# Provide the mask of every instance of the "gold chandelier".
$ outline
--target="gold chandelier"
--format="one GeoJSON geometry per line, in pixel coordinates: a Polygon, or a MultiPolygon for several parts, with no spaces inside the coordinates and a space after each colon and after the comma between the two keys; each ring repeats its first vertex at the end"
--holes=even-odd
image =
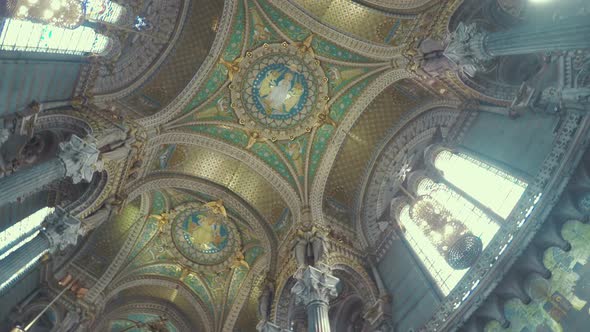
{"type": "Polygon", "coordinates": [[[84,20],[84,0],[16,0],[11,9],[13,18],[52,25],[55,26],[73,29],[81,25],[84,20]]]}

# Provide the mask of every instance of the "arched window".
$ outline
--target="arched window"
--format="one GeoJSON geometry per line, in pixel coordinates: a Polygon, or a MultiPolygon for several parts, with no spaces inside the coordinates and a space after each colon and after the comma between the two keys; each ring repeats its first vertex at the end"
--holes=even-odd
{"type": "Polygon", "coordinates": [[[443,173],[443,178],[479,202],[493,211],[501,217],[506,219],[522,195],[528,185],[520,180],[496,168],[484,163],[464,154],[456,154],[446,150],[442,150],[435,155],[434,166],[443,173]]]}
{"type": "Polygon", "coordinates": [[[114,24],[118,22],[125,13],[125,8],[118,4],[109,0],[85,0],[83,4],[85,9],[85,18],[91,21],[99,21],[114,24]]]}
{"type": "Polygon", "coordinates": [[[410,206],[406,205],[401,209],[399,217],[399,221],[405,230],[404,236],[416,254],[423,263],[425,267],[436,283],[438,287],[445,296],[454,288],[468,270],[456,270],[452,268],[447,263],[443,255],[434,245],[431,240],[419,226],[412,219],[410,215],[410,206]]]}
{"type": "Polygon", "coordinates": [[[9,51],[39,52],[77,55],[100,54],[106,51],[109,43],[109,38],[103,35],[96,33],[91,27],[81,26],[75,29],[70,29],[64,28],[22,20],[6,18],[0,24],[0,50],[9,51]]]}
{"type": "MultiPolygon", "coordinates": [[[[42,223],[49,214],[53,213],[54,208],[44,207],[0,233],[0,267],[2,264],[4,259],[37,236],[40,231],[42,223]]],[[[19,280],[21,276],[31,269],[43,254],[47,253],[47,250],[41,253],[36,257],[34,257],[28,262],[16,273],[6,280],[2,280],[0,284],[0,293],[15,280],[19,280]]]]}
{"type": "Polygon", "coordinates": [[[411,204],[403,206],[399,211],[399,221],[405,231],[404,236],[427,270],[443,294],[447,296],[474,263],[479,255],[492,240],[520,198],[527,186],[526,183],[496,168],[463,154],[455,154],[447,150],[442,150],[435,155],[434,166],[440,170],[445,181],[437,182],[430,178],[421,175],[414,183],[414,191],[411,204]]]}

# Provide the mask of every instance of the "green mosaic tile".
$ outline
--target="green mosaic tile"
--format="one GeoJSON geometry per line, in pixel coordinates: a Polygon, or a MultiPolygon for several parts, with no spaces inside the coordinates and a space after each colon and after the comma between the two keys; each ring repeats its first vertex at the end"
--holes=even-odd
{"type": "Polygon", "coordinates": [[[207,290],[205,285],[198,277],[191,273],[186,277],[184,278],[183,282],[196,294],[197,294],[202,301],[207,304],[209,309],[212,314],[214,313],[214,308],[212,302],[213,302],[207,290]]]}
{"type": "Polygon", "coordinates": [[[329,80],[330,95],[334,95],[345,87],[360,76],[365,74],[370,71],[370,68],[349,67],[336,65],[323,62],[322,67],[327,76],[329,80]]]}
{"type": "Polygon", "coordinates": [[[135,259],[140,252],[156,234],[158,230],[158,224],[157,220],[153,218],[149,218],[143,227],[143,230],[136,243],[133,248],[128,257],[128,261],[135,259]]]}
{"type": "Polygon", "coordinates": [[[151,211],[150,213],[154,215],[158,215],[165,211],[166,207],[166,201],[163,193],[159,191],[155,191],[153,195],[152,200],[152,206],[151,211]]]}
{"type": "Polygon", "coordinates": [[[283,41],[277,33],[269,26],[267,22],[263,17],[258,11],[253,1],[249,1],[248,6],[250,21],[250,28],[248,45],[248,49],[252,50],[263,45],[265,43],[275,43],[283,41]]]}

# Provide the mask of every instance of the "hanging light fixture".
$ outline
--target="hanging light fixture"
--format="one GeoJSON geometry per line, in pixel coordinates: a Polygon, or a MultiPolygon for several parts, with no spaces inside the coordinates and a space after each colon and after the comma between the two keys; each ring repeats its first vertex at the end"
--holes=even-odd
{"type": "Polygon", "coordinates": [[[38,23],[48,24],[54,26],[73,29],[81,25],[84,20],[84,5],[85,1],[81,0],[17,0],[12,8],[9,8],[9,14],[16,19],[26,20],[38,23]]]}
{"type": "Polygon", "coordinates": [[[443,256],[451,268],[458,270],[467,269],[474,264],[481,253],[483,247],[481,239],[471,233],[463,223],[458,220],[440,203],[431,196],[427,194],[416,197],[409,192],[402,184],[400,188],[412,201],[409,212],[411,218],[435,247],[439,253],[443,256]]]}

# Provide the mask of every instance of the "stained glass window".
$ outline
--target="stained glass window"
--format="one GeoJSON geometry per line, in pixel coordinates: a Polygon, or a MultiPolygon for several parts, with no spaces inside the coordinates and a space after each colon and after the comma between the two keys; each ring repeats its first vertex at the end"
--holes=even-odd
{"type": "Polygon", "coordinates": [[[0,233],[0,260],[1,260],[34,238],[39,232],[42,223],[46,216],[54,212],[54,208],[45,207],[18,222],[7,229],[0,233]]]}
{"type": "Polygon", "coordinates": [[[498,169],[464,154],[456,154],[446,150],[443,150],[436,155],[434,163],[435,167],[441,171],[446,180],[503,218],[507,218],[527,187],[526,183],[498,169]]]}
{"type": "Polygon", "coordinates": [[[84,4],[85,8],[85,15],[86,19],[97,21],[105,22],[114,24],[118,22],[125,12],[125,8],[118,4],[109,0],[85,0],[84,4]]]}
{"type": "Polygon", "coordinates": [[[484,250],[500,228],[499,224],[479,208],[453,189],[442,183],[437,183],[427,177],[419,181],[416,195],[420,197],[426,197],[435,201],[438,208],[442,207],[446,211],[432,214],[435,219],[447,215],[448,220],[414,220],[411,211],[414,207],[407,206],[402,209],[400,215],[400,222],[405,230],[405,237],[432,277],[441,291],[446,296],[453,289],[469,269],[457,270],[450,266],[445,256],[447,250],[451,248],[457,239],[465,234],[469,234],[480,239],[484,250]],[[423,223],[431,223],[431,230],[423,223]],[[445,222],[444,226],[436,225],[441,222],[445,222]],[[440,231],[431,231],[439,226],[440,231]],[[451,226],[453,224],[449,220],[455,222],[455,227],[451,226]]]}
{"type": "Polygon", "coordinates": [[[106,50],[109,42],[108,37],[97,33],[90,27],[82,26],[75,29],[68,29],[26,21],[7,18],[0,22],[0,50],[11,51],[39,52],[77,55],[100,54],[106,50]]]}
{"type": "Polygon", "coordinates": [[[458,193],[442,183],[436,183],[428,177],[420,181],[417,190],[417,195],[428,195],[443,206],[453,217],[464,225],[472,234],[481,238],[484,248],[487,246],[499,229],[499,224],[493,220],[484,212],[458,193]]]}
{"type": "Polygon", "coordinates": [[[406,205],[400,212],[399,220],[405,229],[404,236],[417,255],[423,263],[441,291],[446,296],[454,288],[468,270],[456,270],[450,267],[443,256],[432,243],[421,228],[413,221],[410,215],[410,206],[406,205]]]}

